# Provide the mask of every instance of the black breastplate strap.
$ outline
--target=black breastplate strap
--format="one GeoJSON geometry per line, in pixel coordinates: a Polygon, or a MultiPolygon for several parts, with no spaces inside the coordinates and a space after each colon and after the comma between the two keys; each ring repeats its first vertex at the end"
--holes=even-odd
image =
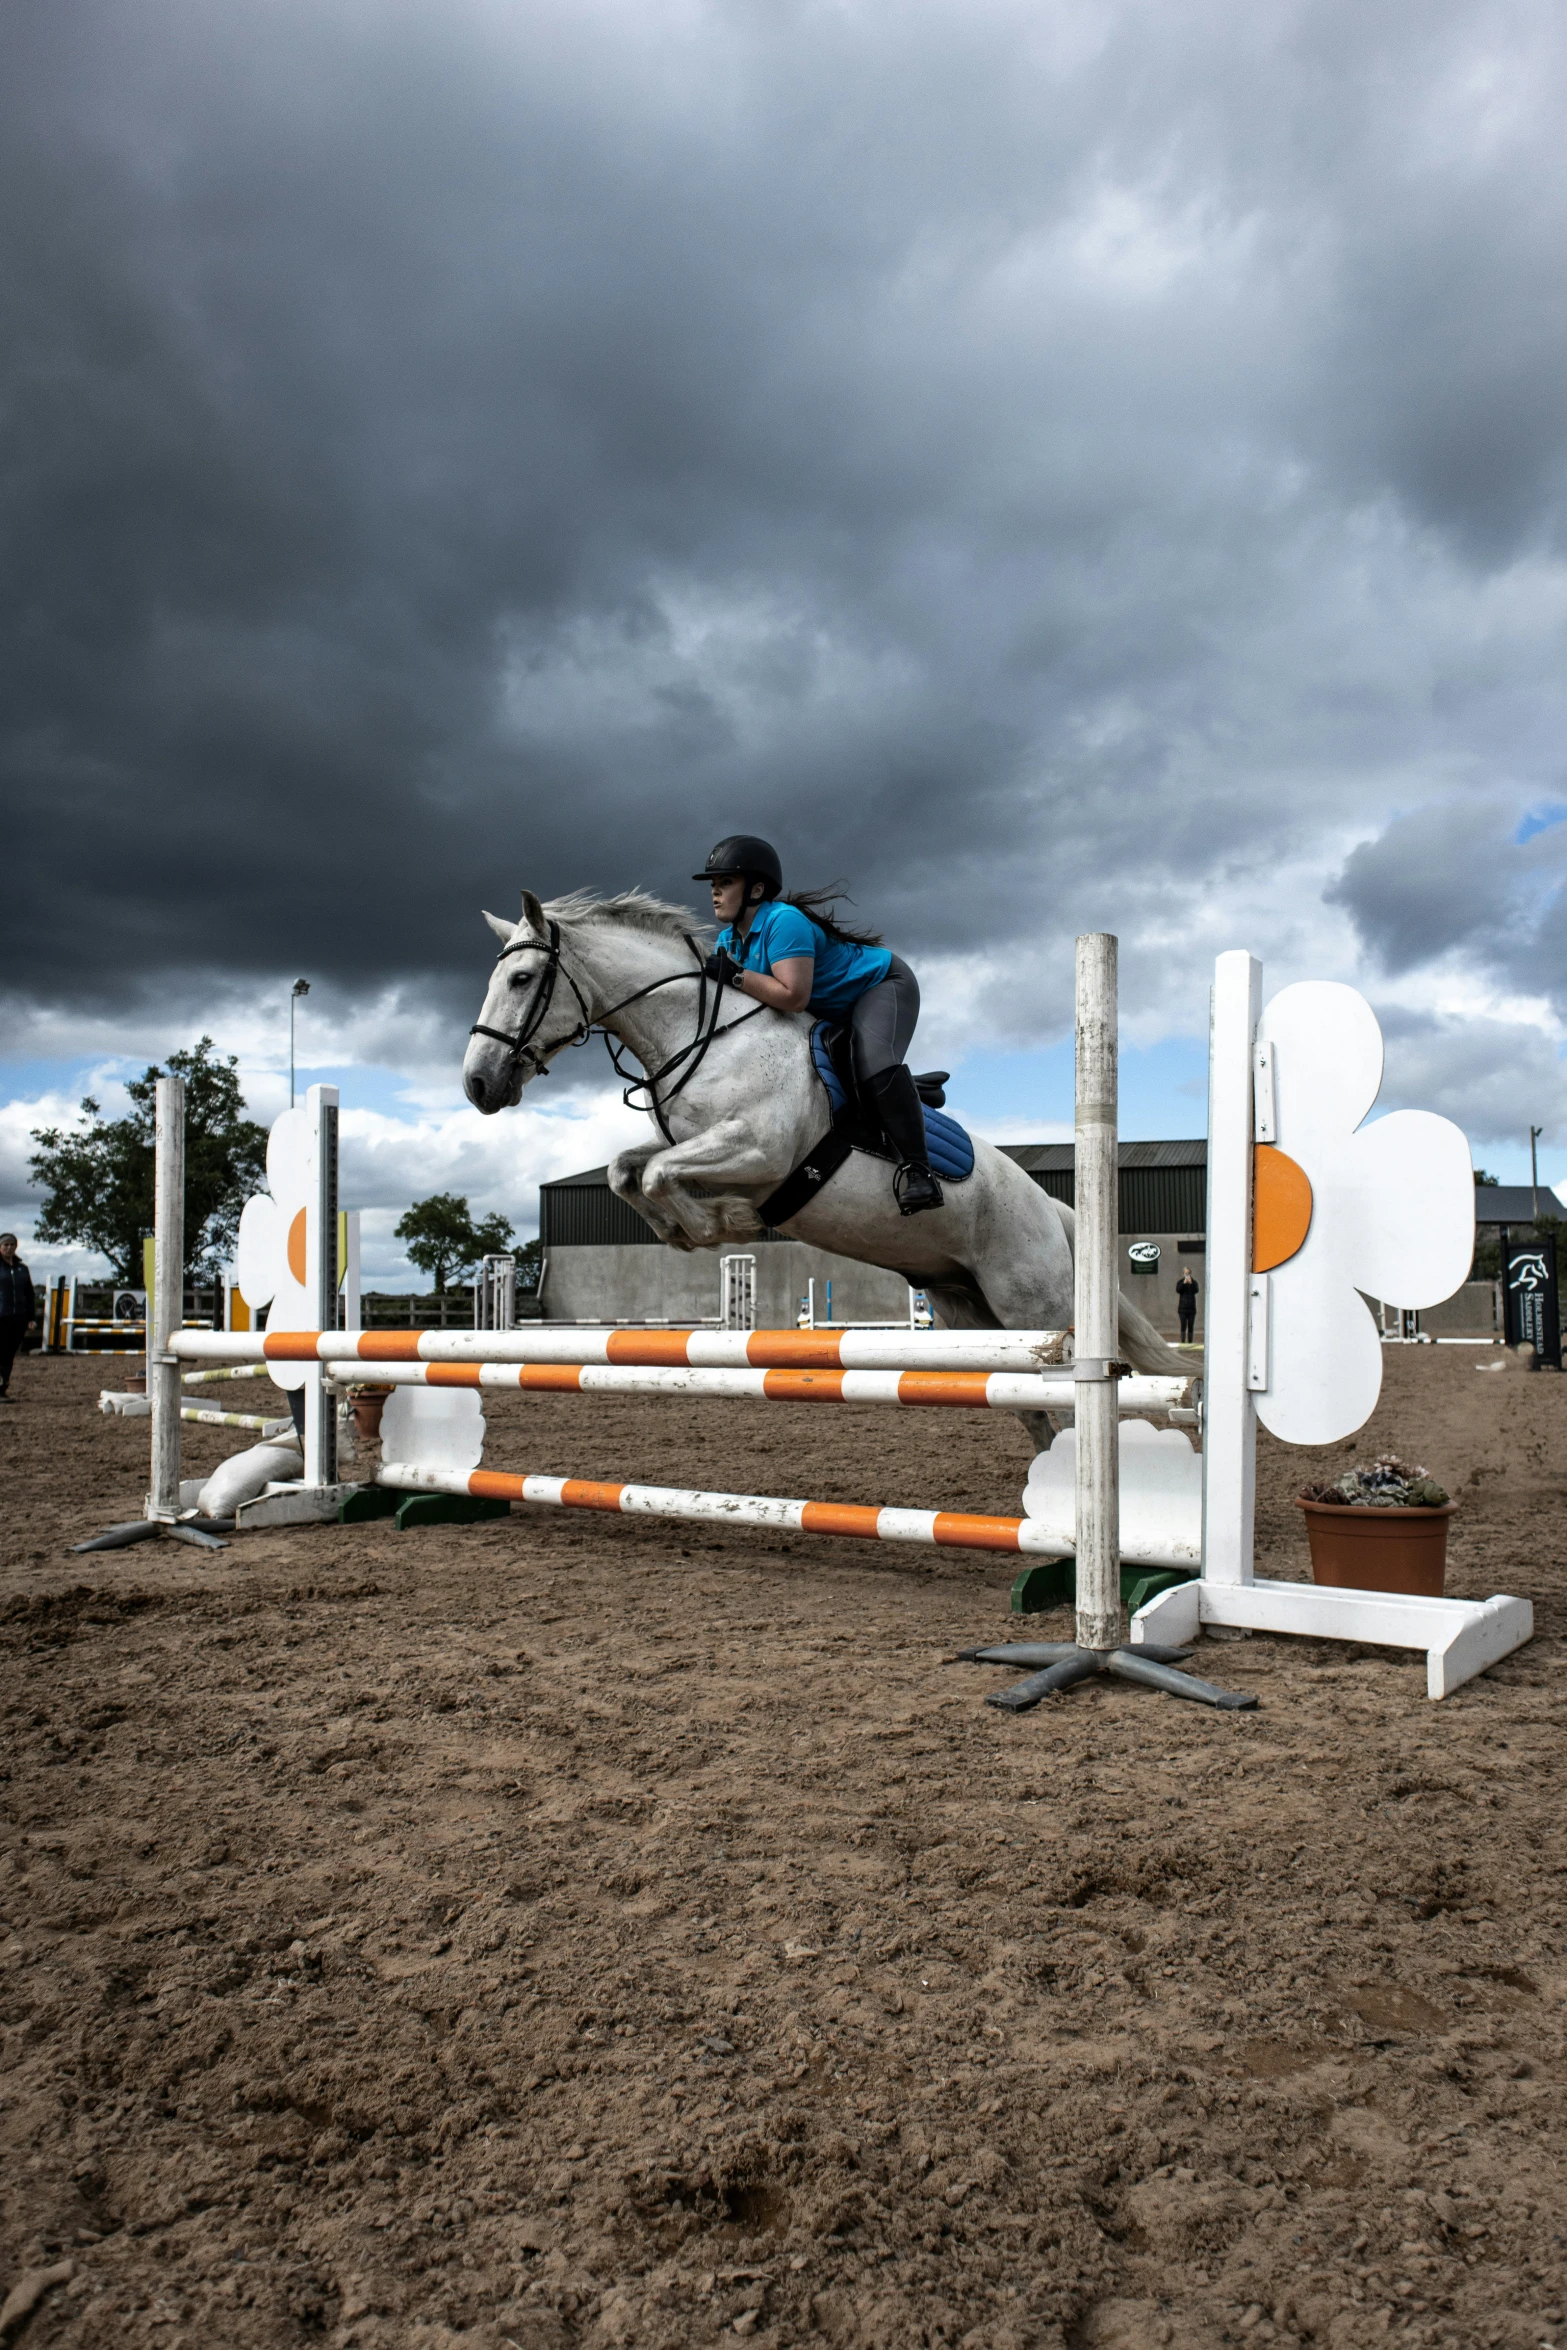
{"type": "Polygon", "coordinates": [[[836,1122],[785,1180],[756,1210],[764,1226],[772,1230],[792,1219],[810,1204],[852,1153],[855,1146],[847,1133],[836,1122]]]}

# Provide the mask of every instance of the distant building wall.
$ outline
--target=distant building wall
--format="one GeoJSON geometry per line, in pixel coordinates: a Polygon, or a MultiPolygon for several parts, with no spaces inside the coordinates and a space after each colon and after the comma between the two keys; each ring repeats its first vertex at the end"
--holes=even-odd
{"type": "MultiPolygon", "coordinates": [[[[551,1247],[542,1302],[543,1316],[553,1319],[686,1321],[715,1317],[719,1311],[720,1258],[729,1253],[750,1253],[756,1261],[757,1324],[763,1327],[792,1326],[814,1275],[818,1320],[827,1317],[827,1280],[832,1282],[832,1311],[835,1321],[903,1321],[908,1313],[909,1287],[898,1275],[789,1240],[684,1253],[663,1246],[584,1244],[551,1247]]],[[[1175,1338],[1179,1329],[1175,1284],[1182,1266],[1190,1265],[1199,1284],[1196,1336],[1202,1338],[1207,1260],[1188,1234],[1122,1236],[1118,1250],[1123,1293],[1166,1337],[1175,1338]],[[1137,1270],[1129,1250],[1151,1244],[1160,1251],[1154,1271],[1137,1270]]]]}
{"type": "Polygon", "coordinates": [[[810,1279],[815,1276],[817,1320],[827,1318],[827,1281],[831,1280],[833,1320],[907,1322],[910,1288],[900,1276],[791,1241],[769,1241],[756,1245],[731,1243],[720,1249],[683,1252],[658,1244],[556,1244],[549,1249],[542,1302],[542,1314],[549,1319],[697,1321],[716,1318],[720,1309],[720,1259],[729,1253],[755,1256],[756,1323],[760,1327],[789,1327],[795,1323],[810,1279]]]}
{"type": "MultiPolygon", "coordinates": [[[[794,1323],[811,1277],[817,1280],[817,1317],[826,1318],[826,1281],[833,1282],[832,1310],[835,1321],[903,1321],[908,1313],[908,1289],[901,1277],[771,1235],[712,1251],[680,1252],[663,1245],[643,1219],[610,1191],[603,1168],[541,1186],[541,1238],[548,1267],[540,1310],[549,1319],[696,1321],[719,1313],[720,1256],[750,1252],[756,1259],[757,1320],[764,1327],[794,1323]]],[[[1126,1296],[1170,1339],[1179,1329],[1175,1284],[1183,1264],[1192,1267],[1199,1284],[1197,1335],[1202,1337],[1206,1266],[1204,1245],[1205,1144],[1123,1144],[1119,1187],[1121,1280],[1126,1296]]],[[[1071,1146],[1007,1146],[1007,1152],[1051,1195],[1070,1205],[1073,1185],[1071,1146]]]]}
{"type": "Polygon", "coordinates": [[[1434,1307],[1421,1310],[1417,1318],[1421,1332],[1434,1338],[1447,1337],[1488,1338],[1501,1335],[1500,1284],[1492,1279],[1466,1282],[1453,1297],[1434,1307]]]}

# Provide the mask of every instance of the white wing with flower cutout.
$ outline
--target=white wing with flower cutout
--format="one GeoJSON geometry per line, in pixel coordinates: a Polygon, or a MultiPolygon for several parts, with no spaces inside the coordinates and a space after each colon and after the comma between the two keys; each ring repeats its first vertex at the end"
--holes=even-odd
{"type": "Polygon", "coordinates": [[[1452,1295],[1467,1276],[1474,1250],[1474,1184],[1468,1140],[1454,1123],[1431,1113],[1401,1110],[1365,1125],[1381,1085],[1384,1043],[1373,1010],[1355,990],[1335,982],[1304,982],[1282,990],[1264,1009],[1257,1032],[1272,1061],[1277,1145],[1257,1149],[1256,1264],[1269,1281],[1266,1386],[1256,1395],[1258,1416],[1274,1435],[1293,1444],[1325,1444],[1351,1434],[1368,1420],[1380,1394],[1383,1346],[1366,1297],[1409,1308],[1429,1307],[1452,1295]],[[1289,1208],[1275,1215],[1274,1203],[1288,1195],[1289,1208]]]}
{"type": "MultiPolygon", "coordinates": [[[[271,1128],[267,1153],[267,1177],[271,1195],[257,1194],[247,1201],[241,1215],[236,1255],[237,1286],[252,1311],[269,1306],[267,1328],[271,1332],[315,1329],[316,1319],[307,1288],[306,1227],[316,1191],[313,1122],[305,1110],[295,1107],[280,1114],[271,1128]]],[[[286,1389],[302,1387],[309,1371],[305,1363],[272,1362],[268,1367],[273,1384],[286,1389]]]]}

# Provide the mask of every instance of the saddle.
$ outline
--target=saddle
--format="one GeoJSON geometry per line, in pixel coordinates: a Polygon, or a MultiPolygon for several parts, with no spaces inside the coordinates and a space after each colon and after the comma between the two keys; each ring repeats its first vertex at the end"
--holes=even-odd
{"type": "MultiPolygon", "coordinates": [[[[817,1021],[810,1033],[812,1062],[827,1094],[831,1118],[828,1132],[758,1210],[763,1224],[772,1229],[800,1213],[855,1149],[896,1163],[898,1156],[858,1095],[853,1075],[850,1028],[844,1023],[817,1021]]],[[[924,1111],[928,1164],[943,1182],[962,1182],[973,1172],[974,1144],[964,1129],[943,1111],[948,1071],[915,1075],[914,1083],[924,1111]]]]}

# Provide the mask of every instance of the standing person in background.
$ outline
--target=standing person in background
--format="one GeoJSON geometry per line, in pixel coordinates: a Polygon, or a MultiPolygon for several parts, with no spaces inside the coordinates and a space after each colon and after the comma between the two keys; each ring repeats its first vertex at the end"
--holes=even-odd
{"type": "Polygon", "coordinates": [[[0,1232],[0,1400],[7,1399],[13,1360],[35,1315],[35,1293],[28,1267],[18,1258],[16,1234],[0,1232]]]}
{"type": "Polygon", "coordinates": [[[1196,1304],[1199,1288],[1190,1266],[1183,1266],[1176,1284],[1180,1343],[1191,1343],[1194,1339],[1196,1304]]]}

